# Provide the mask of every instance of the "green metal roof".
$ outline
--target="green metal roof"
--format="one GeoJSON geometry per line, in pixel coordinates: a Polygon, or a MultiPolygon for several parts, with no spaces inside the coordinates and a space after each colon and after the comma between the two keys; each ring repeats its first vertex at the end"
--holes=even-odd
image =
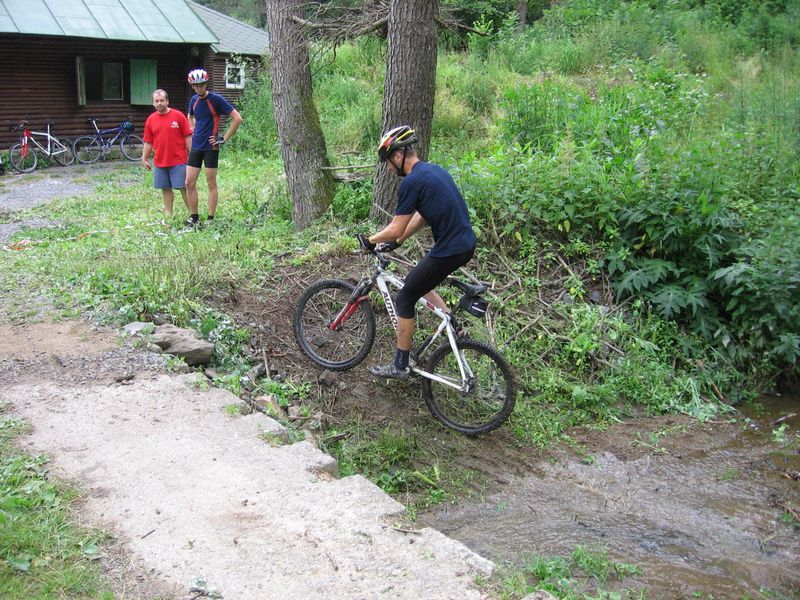
{"type": "Polygon", "coordinates": [[[116,40],[211,44],[219,42],[217,38],[184,0],[83,0],[0,0],[0,33],[11,33],[82,37],[116,40]]]}

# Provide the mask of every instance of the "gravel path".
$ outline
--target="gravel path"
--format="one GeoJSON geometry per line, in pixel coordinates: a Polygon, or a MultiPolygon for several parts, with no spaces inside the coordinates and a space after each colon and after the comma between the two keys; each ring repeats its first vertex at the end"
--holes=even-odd
{"type": "Polygon", "coordinates": [[[68,167],[53,167],[39,170],[29,174],[21,174],[10,172],[0,179],[0,244],[8,242],[12,236],[22,229],[34,229],[54,227],[58,225],[58,221],[44,218],[15,218],[15,213],[46,204],[58,198],[81,197],[91,195],[108,174],[131,170],[131,179],[143,177],[141,173],[135,171],[136,164],[116,161],[92,165],[80,165],[68,167]]]}
{"type": "Polygon", "coordinates": [[[76,483],[83,492],[82,520],[110,532],[121,542],[124,561],[138,566],[127,577],[138,582],[135,590],[129,585],[124,598],[184,600],[201,579],[224,600],[305,599],[479,600],[485,596],[475,588],[475,577],[490,577],[494,565],[435,530],[406,524],[402,519],[403,507],[361,476],[338,478],[338,463],[307,441],[288,444],[284,427],[261,413],[232,417],[226,409],[240,401],[227,391],[210,387],[202,375],[166,373],[164,357],[139,349],[128,339],[120,343],[113,332],[81,322],[0,324],[0,403],[33,425],[22,441],[27,452],[49,456],[52,473],[76,483]]]}

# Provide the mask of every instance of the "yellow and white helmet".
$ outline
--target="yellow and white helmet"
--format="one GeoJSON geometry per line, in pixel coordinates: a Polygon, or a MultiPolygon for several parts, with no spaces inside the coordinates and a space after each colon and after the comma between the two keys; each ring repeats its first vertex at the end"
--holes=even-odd
{"type": "Polygon", "coordinates": [[[399,149],[408,148],[419,141],[413,129],[408,126],[402,125],[391,129],[382,135],[378,150],[379,159],[382,163],[395,151],[399,149]]]}

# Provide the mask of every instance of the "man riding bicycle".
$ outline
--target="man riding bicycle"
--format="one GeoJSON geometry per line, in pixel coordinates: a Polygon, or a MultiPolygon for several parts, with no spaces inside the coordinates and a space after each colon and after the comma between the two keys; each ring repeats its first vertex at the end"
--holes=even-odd
{"type": "Polygon", "coordinates": [[[433,290],[453,272],[468,262],[473,256],[477,239],[472,229],[466,204],[450,174],[440,166],[420,160],[413,146],[418,140],[414,130],[407,126],[401,126],[390,129],[382,136],[378,149],[379,160],[390,165],[396,175],[403,178],[399,188],[397,206],[392,221],[382,230],[368,238],[359,239],[371,251],[381,242],[387,251],[395,249],[427,224],[431,227],[435,245],[406,276],[404,286],[397,295],[396,304],[398,318],[397,335],[397,348],[394,363],[372,367],[370,371],[374,376],[405,380],[410,376],[409,359],[415,322],[415,303],[423,296],[437,307],[448,310],[442,298],[433,290]]]}

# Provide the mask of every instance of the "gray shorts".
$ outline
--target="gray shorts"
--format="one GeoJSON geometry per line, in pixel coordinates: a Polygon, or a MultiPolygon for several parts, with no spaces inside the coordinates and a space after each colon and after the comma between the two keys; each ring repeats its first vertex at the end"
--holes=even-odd
{"type": "Polygon", "coordinates": [[[182,164],[171,167],[165,167],[165,168],[154,166],[153,179],[153,187],[156,189],[180,189],[185,188],[186,168],[186,164],[182,164]]]}

